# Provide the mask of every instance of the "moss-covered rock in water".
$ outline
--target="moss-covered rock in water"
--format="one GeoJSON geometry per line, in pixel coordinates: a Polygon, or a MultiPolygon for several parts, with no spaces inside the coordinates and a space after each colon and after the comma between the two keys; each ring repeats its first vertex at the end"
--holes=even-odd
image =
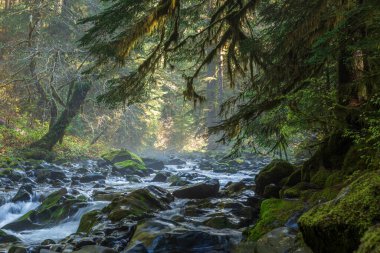
{"type": "Polygon", "coordinates": [[[144,164],[144,163],[140,157],[132,152],[129,151],[125,149],[121,149],[123,150],[115,150],[108,153],[102,155],[102,158],[111,163],[114,164],[116,163],[125,161],[130,160],[140,164],[144,164]]]}
{"type": "Polygon", "coordinates": [[[256,185],[256,193],[260,195],[264,195],[265,187],[271,184],[281,187],[286,182],[283,182],[285,178],[289,177],[295,170],[294,166],[293,166],[289,163],[287,161],[279,160],[274,160],[262,170],[260,172],[256,177],[255,179],[256,185]]]}
{"type": "Polygon", "coordinates": [[[320,205],[316,206],[301,216],[299,220],[300,228],[306,243],[310,246],[315,253],[345,253],[352,252],[357,249],[364,234],[374,223],[380,220],[380,171],[368,172],[343,189],[335,199],[320,205]]]}
{"type": "Polygon", "coordinates": [[[11,235],[9,235],[2,230],[0,230],[0,244],[11,243],[17,242],[21,241],[15,236],[11,235]]]}
{"type": "Polygon", "coordinates": [[[288,200],[276,199],[268,199],[261,202],[260,213],[260,217],[258,221],[255,226],[247,231],[247,240],[252,241],[256,241],[262,236],[275,228],[284,226],[287,221],[295,214],[303,210],[304,208],[303,203],[299,201],[288,200]]]}
{"type": "Polygon", "coordinates": [[[95,225],[100,221],[101,217],[101,211],[99,210],[93,210],[83,215],[80,221],[80,223],[77,232],[83,232],[87,234],[90,232],[94,225],[95,225]]]}
{"type": "Polygon", "coordinates": [[[125,160],[127,161],[118,162],[113,165],[119,170],[126,169],[133,169],[146,170],[146,167],[144,165],[131,160],[125,160]]]}
{"type": "Polygon", "coordinates": [[[149,186],[144,188],[136,190],[125,196],[122,196],[115,199],[106,207],[102,210],[108,215],[108,217],[111,221],[116,222],[126,218],[133,220],[139,220],[150,216],[156,211],[168,209],[170,204],[174,199],[170,192],[166,191],[166,190],[156,186],[149,186]]]}
{"type": "Polygon", "coordinates": [[[102,154],[102,158],[113,165],[113,173],[117,174],[126,175],[136,174],[142,176],[146,175],[148,171],[142,159],[137,155],[127,150],[123,149],[124,150],[118,150],[112,151],[103,155],[102,154]]]}
{"type": "Polygon", "coordinates": [[[30,229],[35,229],[44,228],[56,225],[65,219],[74,214],[82,207],[87,205],[85,201],[81,198],[77,198],[69,194],[68,193],[66,188],[63,188],[51,194],[35,209],[30,211],[15,221],[10,223],[3,227],[5,229],[9,229],[15,231],[20,231],[30,229]]]}
{"type": "Polygon", "coordinates": [[[377,225],[372,227],[366,232],[361,240],[361,243],[358,250],[357,249],[356,253],[380,253],[380,224],[377,225]]]}

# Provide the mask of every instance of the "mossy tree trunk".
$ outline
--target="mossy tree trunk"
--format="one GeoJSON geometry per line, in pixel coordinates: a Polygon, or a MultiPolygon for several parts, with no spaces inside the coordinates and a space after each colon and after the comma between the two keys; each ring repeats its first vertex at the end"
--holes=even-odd
{"type": "Polygon", "coordinates": [[[42,138],[31,145],[32,148],[36,148],[50,150],[63,138],[66,128],[71,124],[72,120],[79,112],[81,106],[84,102],[87,94],[91,87],[90,83],[77,83],[74,88],[74,90],[70,99],[68,102],[66,107],[57,120],[54,124],[49,130],[42,138]]]}

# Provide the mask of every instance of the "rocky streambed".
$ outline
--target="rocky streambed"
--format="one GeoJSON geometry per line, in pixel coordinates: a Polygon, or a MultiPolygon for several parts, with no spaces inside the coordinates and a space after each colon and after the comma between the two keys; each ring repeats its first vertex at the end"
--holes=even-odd
{"type": "Polygon", "coordinates": [[[159,160],[146,158],[142,160],[129,151],[115,151],[98,160],[89,160],[56,164],[39,161],[23,161],[11,168],[0,168],[1,195],[0,200],[0,252],[172,252],[229,252],[242,240],[242,231],[257,219],[260,200],[255,197],[253,179],[260,169],[270,162],[269,159],[255,157],[244,160],[234,160],[226,162],[219,162],[211,158],[201,158],[183,159],[175,158],[159,160]]]}

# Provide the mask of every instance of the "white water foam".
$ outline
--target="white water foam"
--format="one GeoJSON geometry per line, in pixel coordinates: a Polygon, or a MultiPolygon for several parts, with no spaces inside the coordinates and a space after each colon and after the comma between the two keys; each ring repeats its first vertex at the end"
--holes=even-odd
{"type": "Polygon", "coordinates": [[[25,214],[31,210],[35,209],[40,203],[38,202],[18,202],[14,203],[10,202],[0,206],[0,228],[9,223],[17,219],[25,214]]]}
{"type": "Polygon", "coordinates": [[[74,215],[68,218],[60,224],[54,227],[34,230],[25,230],[21,232],[17,233],[13,231],[8,230],[4,230],[6,233],[11,234],[21,239],[24,243],[32,245],[33,244],[37,244],[41,242],[46,239],[51,239],[57,241],[62,239],[69,235],[74,233],[77,231],[80,221],[81,217],[86,213],[93,210],[100,209],[106,206],[110,202],[100,201],[92,202],[88,207],[82,208],[74,215]]]}

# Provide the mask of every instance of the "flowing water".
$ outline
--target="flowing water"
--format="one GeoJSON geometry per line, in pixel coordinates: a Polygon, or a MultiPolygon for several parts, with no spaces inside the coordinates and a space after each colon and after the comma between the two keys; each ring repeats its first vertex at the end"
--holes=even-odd
{"type": "MultiPolygon", "coordinates": [[[[3,230],[9,234],[14,235],[19,238],[27,245],[35,245],[40,243],[46,239],[60,240],[71,234],[75,233],[79,225],[82,215],[92,210],[101,209],[106,206],[109,202],[103,201],[98,201],[90,200],[89,205],[81,209],[74,215],[65,220],[57,226],[43,229],[29,230],[18,232],[7,230],[3,230]]],[[[195,175],[190,181],[194,183],[205,181],[205,179],[218,179],[222,187],[229,182],[238,182],[244,179],[252,179],[258,173],[259,169],[240,170],[239,172],[231,174],[225,173],[217,173],[210,170],[201,170],[196,162],[190,160],[184,165],[166,165],[162,171],[174,174],[183,173],[191,173],[195,175]]],[[[28,212],[38,207],[40,203],[38,195],[30,202],[21,202],[13,203],[9,201],[0,207],[0,228],[9,223],[16,220],[28,212]]],[[[155,174],[148,177],[141,178],[142,182],[133,183],[124,178],[112,177],[108,177],[105,183],[105,187],[112,187],[115,191],[124,193],[150,185],[154,185],[162,187],[171,191],[179,187],[170,186],[170,183],[151,182],[155,174]]],[[[170,218],[178,213],[180,208],[184,206],[187,201],[179,199],[172,203],[172,208],[157,215],[160,217],[170,218]]],[[[71,187],[90,198],[96,189],[93,188],[95,182],[81,185],[77,187],[71,187]]],[[[69,176],[74,175],[76,169],[82,167],[76,163],[69,166],[61,166],[60,169],[64,171],[69,176]]],[[[58,188],[51,188],[51,186],[38,184],[36,191],[44,193],[52,192],[58,188]]],[[[92,161],[87,161],[87,164],[90,168],[96,164],[92,161]]],[[[70,188],[70,183],[66,183],[65,187],[70,188]]],[[[262,167],[259,163],[256,168],[262,167]]],[[[17,189],[12,193],[15,194],[17,189]]]]}

